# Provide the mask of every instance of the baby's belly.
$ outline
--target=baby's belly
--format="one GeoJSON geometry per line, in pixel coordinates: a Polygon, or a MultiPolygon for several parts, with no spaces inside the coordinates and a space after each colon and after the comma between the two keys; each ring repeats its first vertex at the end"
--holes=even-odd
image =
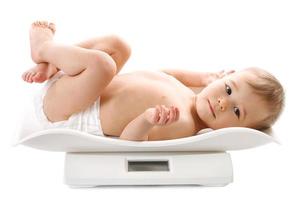
{"type": "Polygon", "coordinates": [[[184,109],[186,96],[182,95],[182,91],[171,83],[167,82],[167,80],[158,81],[148,77],[129,76],[124,76],[118,79],[115,79],[107,88],[101,96],[100,105],[100,119],[102,128],[104,133],[110,135],[119,136],[127,125],[129,123],[139,115],[143,113],[147,108],[154,107],[159,104],[169,106],[173,105],[178,107],[182,112],[184,109]]]}

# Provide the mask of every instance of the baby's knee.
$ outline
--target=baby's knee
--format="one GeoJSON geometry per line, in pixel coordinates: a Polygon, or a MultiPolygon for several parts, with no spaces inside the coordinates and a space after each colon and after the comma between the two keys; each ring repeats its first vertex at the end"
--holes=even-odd
{"type": "Polygon", "coordinates": [[[110,40],[111,38],[112,45],[115,50],[121,54],[122,54],[123,57],[127,59],[130,57],[131,53],[131,48],[127,42],[123,39],[120,37],[116,35],[110,35],[110,40]]]}
{"type": "Polygon", "coordinates": [[[93,64],[90,66],[95,69],[95,72],[100,71],[101,73],[106,75],[106,77],[112,77],[116,74],[117,70],[117,67],[115,62],[112,58],[111,56],[104,52],[98,51],[94,51],[93,56],[93,64]]]}

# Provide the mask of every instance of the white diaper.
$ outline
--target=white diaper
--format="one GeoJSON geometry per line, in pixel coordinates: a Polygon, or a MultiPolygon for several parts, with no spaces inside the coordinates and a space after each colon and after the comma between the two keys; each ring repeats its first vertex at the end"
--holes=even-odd
{"type": "Polygon", "coordinates": [[[100,121],[99,117],[100,109],[100,97],[89,107],[83,111],[78,113],[74,114],[67,120],[56,122],[50,122],[47,118],[43,110],[43,100],[49,87],[57,80],[65,74],[61,71],[60,71],[45,83],[41,91],[39,91],[35,97],[34,101],[35,105],[35,112],[39,121],[40,121],[44,129],[62,128],[66,128],[73,129],[89,133],[95,135],[102,136],[104,135],[102,130],[100,121]]]}

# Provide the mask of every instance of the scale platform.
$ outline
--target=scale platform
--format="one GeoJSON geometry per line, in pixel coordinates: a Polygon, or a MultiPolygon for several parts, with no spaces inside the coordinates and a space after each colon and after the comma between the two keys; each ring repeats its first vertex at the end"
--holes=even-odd
{"type": "Polygon", "coordinates": [[[231,159],[228,151],[247,149],[256,147],[273,142],[277,143],[275,138],[271,136],[271,129],[264,132],[252,129],[239,127],[232,127],[214,130],[189,137],[170,140],[156,141],[147,141],[141,142],[121,140],[117,138],[102,137],[71,129],[50,129],[44,130],[38,121],[33,118],[33,114],[28,116],[22,125],[14,141],[15,146],[20,144],[34,148],[49,151],[67,152],[65,161],[64,178],[66,184],[75,187],[90,187],[108,185],[191,185],[214,186],[223,186],[233,182],[233,172],[231,159]]]}
{"type": "Polygon", "coordinates": [[[66,153],[64,174],[65,184],[75,187],[93,187],[107,185],[191,185],[214,186],[225,186],[233,181],[233,174],[231,158],[229,154],[225,152],[164,152],[131,152],[125,153],[115,152],[109,153],[66,153]]]}

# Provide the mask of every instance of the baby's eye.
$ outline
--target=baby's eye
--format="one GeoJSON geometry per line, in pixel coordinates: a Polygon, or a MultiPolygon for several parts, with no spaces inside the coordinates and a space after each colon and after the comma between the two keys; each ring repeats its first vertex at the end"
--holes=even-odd
{"type": "Polygon", "coordinates": [[[230,95],[231,95],[232,91],[230,86],[226,84],[225,85],[225,89],[227,94],[230,95]]]}
{"type": "Polygon", "coordinates": [[[234,106],[234,111],[235,115],[239,118],[240,116],[240,112],[239,108],[235,107],[234,106]]]}

